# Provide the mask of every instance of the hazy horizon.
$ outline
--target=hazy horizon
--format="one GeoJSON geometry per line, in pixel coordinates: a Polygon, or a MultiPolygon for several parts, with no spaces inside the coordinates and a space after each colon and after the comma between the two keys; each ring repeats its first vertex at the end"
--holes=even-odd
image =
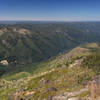
{"type": "Polygon", "coordinates": [[[1,0],[0,5],[0,21],[10,21],[14,20],[19,21],[19,20],[24,21],[100,21],[100,12],[99,14],[100,8],[100,1],[98,0],[1,0]]]}

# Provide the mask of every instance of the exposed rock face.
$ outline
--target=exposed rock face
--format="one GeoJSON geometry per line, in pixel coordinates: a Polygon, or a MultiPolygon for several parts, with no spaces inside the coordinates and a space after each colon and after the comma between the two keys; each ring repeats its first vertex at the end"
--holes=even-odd
{"type": "Polygon", "coordinates": [[[67,100],[67,97],[65,96],[56,96],[51,99],[53,100],[67,100]]]}
{"type": "MultiPolygon", "coordinates": [[[[80,98],[74,97],[68,98],[65,96],[61,96],[55,97],[57,96],[53,97],[52,96],[47,99],[45,100],[84,100],[80,98]]],[[[86,100],[88,99],[83,99],[85,100],[86,100]]]]}
{"type": "Polygon", "coordinates": [[[83,100],[76,97],[74,97],[72,98],[67,99],[70,100],[83,100]]]}
{"type": "Polygon", "coordinates": [[[8,31],[7,28],[0,28],[0,36],[4,34],[4,33],[8,31]]]}
{"type": "Polygon", "coordinates": [[[24,100],[22,97],[23,93],[23,89],[19,89],[21,90],[17,90],[15,93],[11,94],[11,95],[8,100],[24,100]]]}
{"type": "Polygon", "coordinates": [[[13,32],[17,32],[22,35],[30,34],[31,32],[27,29],[24,28],[16,29],[16,27],[11,27],[13,28],[0,28],[0,36],[7,32],[11,32],[9,31],[13,32]]]}
{"type": "Polygon", "coordinates": [[[78,95],[79,95],[89,90],[87,88],[83,88],[85,89],[82,89],[78,91],[70,92],[66,92],[61,94],[57,96],[51,96],[46,99],[47,100],[92,100],[87,97],[79,98],[78,95]]]}
{"type": "Polygon", "coordinates": [[[57,91],[58,90],[54,87],[50,87],[52,88],[48,88],[47,92],[53,91],[57,91]]]}
{"type": "Polygon", "coordinates": [[[8,61],[7,60],[3,60],[1,61],[0,62],[1,64],[7,66],[8,66],[8,61]]]}
{"type": "Polygon", "coordinates": [[[19,29],[18,32],[23,35],[29,34],[31,32],[29,30],[22,28],[23,29],[19,29]]]}
{"type": "Polygon", "coordinates": [[[44,85],[48,83],[50,83],[50,81],[43,78],[43,79],[40,80],[40,85],[44,85]]]}
{"type": "Polygon", "coordinates": [[[100,76],[96,76],[98,77],[95,77],[93,81],[91,81],[88,83],[88,87],[90,92],[91,98],[93,100],[100,100],[100,76]]]}
{"type": "MultiPolygon", "coordinates": [[[[25,91],[24,89],[20,89],[10,95],[9,99],[7,100],[30,100],[31,96],[32,98],[35,92],[33,91],[25,91]]],[[[34,99],[33,98],[33,100],[34,100],[34,99]]]]}
{"type": "Polygon", "coordinates": [[[13,28],[12,29],[13,32],[19,32],[17,33],[24,35],[32,33],[27,29],[23,28],[17,29],[15,27],[13,28]]]}

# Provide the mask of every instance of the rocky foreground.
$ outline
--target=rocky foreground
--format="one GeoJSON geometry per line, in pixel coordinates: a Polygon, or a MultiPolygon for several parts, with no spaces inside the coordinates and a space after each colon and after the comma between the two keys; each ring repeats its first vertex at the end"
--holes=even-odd
{"type": "MultiPolygon", "coordinates": [[[[41,69],[40,72],[36,73],[37,74],[32,74],[25,72],[23,72],[17,73],[11,76],[3,78],[0,81],[0,90],[1,88],[0,100],[100,100],[100,73],[99,75],[100,70],[99,67],[100,63],[99,58],[100,60],[99,50],[100,52],[99,45],[95,44],[88,44],[88,46],[89,48],[85,47],[84,48],[80,47],[75,48],[68,53],[60,56],[55,59],[52,60],[47,63],[46,64],[45,70],[41,69]],[[94,50],[95,47],[96,49],[96,53],[95,51],[90,51],[91,50],[90,48],[91,48],[94,50]]],[[[44,63],[43,66],[45,65],[44,63]]]]}
{"type": "MultiPolygon", "coordinates": [[[[66,92],[62,94],[58,95],[53,95],[49,97],[46,99],[43,100],[100,100],[100,76],[96,76],[93,80],[89,81],[85,87],[85,88],[82,89],[78,91],[70,92],[66,92]],[[85,97],[82,98],[82,97],[79,96],[83,94],[83,96],[87,93],[89,92],[90,94],[85,97]]],[[[29,98],[33,97],[34,91],[29,92],[24,90],[25,89],[19,89],[21,90],[17,90],[15,93],[11,94],[10,98],[7,100],[29,100],[29,98]],[[23,93],[25,97],[23,98],[22,94],[23,96],[23,93]],[[22,95],[22,99],[21,97],[22,95]]],[[[57,91],[57,89],[53,87],[49,89],[47,90],[49,91],[57,91]]],[[[34,98],[31,100],[36,100],[34,98]]],[[[37,99],[40,100],[42,99],[37,99]]]]}

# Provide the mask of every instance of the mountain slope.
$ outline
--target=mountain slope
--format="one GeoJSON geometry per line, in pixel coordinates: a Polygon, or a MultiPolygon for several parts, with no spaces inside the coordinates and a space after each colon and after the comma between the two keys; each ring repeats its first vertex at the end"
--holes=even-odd
{"type": "MultiPolygon", "coordinates": [[[[68,50],[82,43],[87,42],[99,42],[100,40],[100,35],[96,34],[91,34],[87,32],[85,32],[80,28],[76,28],[70,27],[70,24],[48,23],[46,24],[23,24],[5,25],[0,25],[0,60],[6,60],[10,63],[15,63],[24,64],[29,63],[46,60],[54,56],[55,56],[61,52],[68,50]]],[[[77,25],[76,23],[74,26],[77,25]]]]}
{"type": "Polygon", "coordinates": [[[45,62],[43,62],[47,64],[44,64],[40,67],[36,70],[40,70],[39,71],[33,74],[30,74],[26,72],[23,72],[7,76],[3,76],[0,81],[1,86],[0,91],[1,89],[0,99],[3,100],[7,100],[9,97],[9,100],[24,100],[22,99],[29,100],[39,100],[37,99],[44,100],[56,100],[52,98],[65,98],[64,100],[68,99],[69,100],[68,98],[72,98],[74,97],[88,100],[89,95],[89,91],[85,84],[89,83],[87,82],[97,75],[100,74],[99,64],[100,64],[99,60],[100,56],[100,45],[96,43],[92,43],[94,44],[88,44],[82,45],[79,47],[77,47],[70,51],[69,53],[61,55],[56,58],[51,60],[52,61],[45,62]]]}

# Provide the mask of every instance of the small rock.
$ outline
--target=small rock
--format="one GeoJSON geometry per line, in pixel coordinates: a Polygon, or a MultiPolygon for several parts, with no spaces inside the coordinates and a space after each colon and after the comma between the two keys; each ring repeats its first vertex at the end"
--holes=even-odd
{"type": "Polygon", "coordinates": [[[40,85],[44,85],[45,84],[50,83],[50,81],[43,78],[43,79],[40,80],[40,85]]]}
{"type": "Polygon", "coordinates": [[[53,91],[57,91],[58,90],[54,87],[52,87],[48,89],[47,92],[53,91]]]}
{"type": "Polygon", "coordinates": [[[72,97],[72,98],[67,99],[70,100],[82,100],[76,97],[72,97]]]}
{"type": "Polygon", "coordinates": [[[7,60],[3,60],[1,61],[0,62],[1,64],[7,66],[8,66],[8,61],[7,60]]]}

